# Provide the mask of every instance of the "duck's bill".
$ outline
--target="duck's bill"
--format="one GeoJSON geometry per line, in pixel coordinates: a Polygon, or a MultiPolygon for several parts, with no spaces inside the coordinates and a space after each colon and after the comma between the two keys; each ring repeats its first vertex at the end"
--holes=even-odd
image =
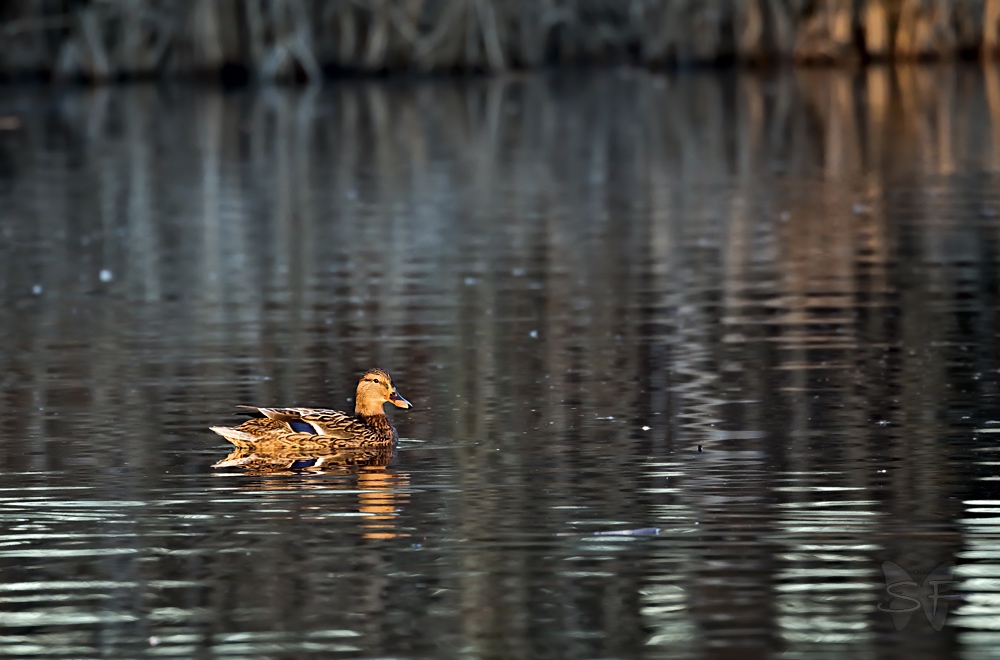
{"type": "Polygon", "coordinates": [[[392,404],[396,406],[404,409],[408,409],[412,408],[412,404],[395,392],[390,395],[389,400],[392,404]]]}

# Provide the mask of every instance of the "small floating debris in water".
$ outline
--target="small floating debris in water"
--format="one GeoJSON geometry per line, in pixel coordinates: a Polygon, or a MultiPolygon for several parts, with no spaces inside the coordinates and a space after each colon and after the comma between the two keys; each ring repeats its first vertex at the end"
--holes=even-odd
{"type": "MultiPolygon", "coordinates": [[[[661,528],[651,527],[646,528],[641,528],[621,530],[596,531],[592,532],[592,536],[638,536],[659,535],[661,528]]],[[[580,532],[557,532],[556,536],[564,537],[571,536],[577,536],[580,532]]]]}
{"type": "Polygon", "coordinates": [[[475,285],[478,281],[478,279],[474,277],[469,276],[464,278],[464,284],[467,286],[471,286],[475,285]]]}
{"type": "Polygon", "coordinates": [[[602,417],[597,417],[598,420],[614,420],[614,416],[608,415],[610,416],[602,417]]]}
{"type": "Polygon", "coordinates": [[[651,427],[647,425],[645,425],[640,428],[644,431],[648,431],[651,430],[651,427]]]}
{"type": "Polygon", "coordinates": [[[1000,428],[978,428],[973,431],[979,433],[1000,433],[1000,428]]]}
{"type": "Polygon", "coordinates": [[[106,283],[112,281],[113,277],[112,271],[108,269],[102,269],[99,274],[100,281],[106,283]]]}
{"type": "Polygon", "coordinates": [[[886,426],[891,424],[890,420],[881,419],[880,420],[876,420],[875,423],[880,426],[886,426]]]}
{"type": "Polygon", "coordinates": [[[512,269],[511,274],[515,277],[522,277],[526,275],[526,269],[518,267],[512,269]]]}
{"type": "Polygon", "coordinates": [[[652,527],[642,528],[624,530],[598,531],[592,533],[596,536],[634,536],[655,535],[659,535],[660,531],[660,528],[652,527]]]}
{"type": "Polygon", "coordinates": [[[536,330],[532,330],[529,332],[529,336],[532,338],[537,338],[538,336],[538,331],[536,330]]]}
{"type": "Polygon", "coordinates": [[[41,295],[43,291],[43,288],[41,284],[35,284],[32,288],[32,293],[37,296],[37,295],[41,295]]]}
{"type": "Polygon", "coordinates": [[[697,450],[700,454],[703,450],[703,446],[699,444],[697,447],[697,450]]]}

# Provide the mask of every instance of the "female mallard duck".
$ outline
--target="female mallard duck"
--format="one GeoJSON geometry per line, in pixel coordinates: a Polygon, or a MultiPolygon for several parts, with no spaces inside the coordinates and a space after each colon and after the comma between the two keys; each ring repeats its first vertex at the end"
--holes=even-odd
{"type": "Polygon", "coordinates": [[[276,451],[289,447],[326,449],[333,448],[356,448],[392,445],[398,436],[382,409],[387,402],[404,409],[412,408],[411,404],[397,393],[388,373],[380,369],[371,369],[363,375],[357,387],[354,414],[325,409],[295,408],[266,408],[251,406],[240,406],[256,411],[264,417],[251,419],[234,428],[217,426],[210,428],[241,449],[276,451]]]}

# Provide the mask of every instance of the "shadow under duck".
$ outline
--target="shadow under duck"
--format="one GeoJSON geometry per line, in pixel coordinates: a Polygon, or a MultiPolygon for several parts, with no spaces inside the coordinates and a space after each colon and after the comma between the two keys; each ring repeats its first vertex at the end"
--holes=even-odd
{"type": "Polygon", "coordinates": [[[249,420],[233,428],[218,426],[209,428],[240,449],[279,454],[288,448],[328,450],[372,447],[393,445],[399,436],[383,411],[383,404],[390,403],[404,409],[413,408],[411,404],[398,394],[388,373],[381,369],[371,369],[361,377],[356,391],[354,415],[344,412],[326,409],[300,408],[272,408],[249,406],[239,406],[254,411],[261,416],[249,420]]]}

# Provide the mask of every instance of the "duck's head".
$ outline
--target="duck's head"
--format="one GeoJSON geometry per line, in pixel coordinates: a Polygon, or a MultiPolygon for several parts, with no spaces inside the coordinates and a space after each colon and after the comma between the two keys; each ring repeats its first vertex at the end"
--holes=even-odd
{"type": "Polygon", "coordinates": [[[407,410],[413,406],[404,398],[398,394],[388,373],[381,369],[371,369],[363,375],[358,385],[356,395],[356,414],[366,416],[383,414],[383,404],[388,403],[407,410]]]}

